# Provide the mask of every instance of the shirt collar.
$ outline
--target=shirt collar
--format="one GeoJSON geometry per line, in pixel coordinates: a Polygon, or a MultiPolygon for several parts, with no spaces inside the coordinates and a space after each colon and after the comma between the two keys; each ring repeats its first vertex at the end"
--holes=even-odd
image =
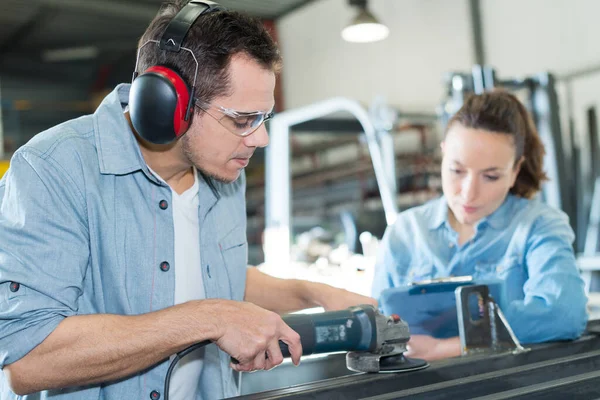
{"type": "Polygon", "coordinates": [[[499,208],[495,210],[492,214],[482,219],[478,224],[479,227],[482,223],[486,223],[492,228],[498,230],[503,230],[509,225],[513,211],[513,206],[517,198],[517,197],[509,193],[506,198],[499,208]]]}
{"type": "MultiPolygon", "coordinates": [[[[101,173],[106,174],[123,175],[140,170],[147,170],[141,151],[129,124],[124,114],[124,107],[128,104],[130,84],[121,84],[116,87],[102,102],[94,114],[96,144],[98,151],[99,164],[101,173]]],[[[152,180],[156,179],[148,173],[152,180]]]]}
{"type": "Polygon", "coordinates": [[[444,196],[443,196],[434,201],[437,203],[433,208],[429,223],[429,229],[435,230],[442,226],[448,219],[448,207],[447,202],[444,196]]]}
{"type": "MultiPolygon", "coordinates": [[[[125,175],[137,171],[143,171],[149,179],[158,184],[162,184],[149,170],[141,152],[139,145],[131,128],[124,114],[124,110],[129,101],[130,84],[120,84],[104,99],[94,114],[95,136],[101,174],[125,175]]],[[[216,200],[220,197],[218,190],[212,179],[201,172],[200,177],[205,181],[216,200]]]]}

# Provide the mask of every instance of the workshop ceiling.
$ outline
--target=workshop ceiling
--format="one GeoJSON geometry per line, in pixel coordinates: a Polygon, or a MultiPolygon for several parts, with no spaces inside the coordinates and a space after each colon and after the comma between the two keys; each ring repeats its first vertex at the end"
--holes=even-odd
{"type": "MultiPolygon", "coordinates": [[[[24,76],[61,82],[96,85],[131,75],[136,42],[159,8],[163,0],[0,0],[0,73],[9,76],[24,76]]],[[[275,20],[314,0],[222,0],[218,3],[226,7],[268,20],[275,20]]]]}

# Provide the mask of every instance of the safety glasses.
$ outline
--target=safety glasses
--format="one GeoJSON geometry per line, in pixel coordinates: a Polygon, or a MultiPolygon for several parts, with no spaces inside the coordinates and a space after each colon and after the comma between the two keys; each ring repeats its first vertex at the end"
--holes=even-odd
{"type": "Polygon", "coordinates": [[[247,137],[257,130],[262,124],[270,119],[274,116],[274,112],[265,112],[261,111],[249,112],[242,112],[215,105],[212,107],[222,115],[214,115],[210,110],[211,106],[196,99],[195,102],[195,106],[201,109],[218,122],[229,131],[235,135],[241,137],[247,137]]]}

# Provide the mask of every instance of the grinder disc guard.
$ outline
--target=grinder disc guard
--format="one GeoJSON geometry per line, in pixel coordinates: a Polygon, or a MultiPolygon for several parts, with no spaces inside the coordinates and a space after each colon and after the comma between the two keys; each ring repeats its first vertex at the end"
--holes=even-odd
{"type": "Polygon", "coordinates": [[[364,352],[349,352],[346,356],[346,364],[348,369],[358,372],[385,373],[404,372],[413,371],[426,368],[430,365],[424,360],[420,359],[407,358],[400,352],[388,354],[380,354],[364,352]]]}
{"type": "Polygon", "coordinates": [[[428,367],[429,365],[425,360],[414,358],[408,358],[401,354],[398,354],[390,356],[380,358],[380,372],[390,373],[393,372],[401,372],[418,370],[423,369],[428,367]]]}

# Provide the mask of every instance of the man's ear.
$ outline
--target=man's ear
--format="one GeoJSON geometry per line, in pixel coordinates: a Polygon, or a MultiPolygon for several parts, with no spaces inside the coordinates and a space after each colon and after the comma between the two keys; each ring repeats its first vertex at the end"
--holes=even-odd
{"type": "Polygon", "coordinates": [[[440,143],[440,147],[442,151],[442,154],[446,153],[445,152],[445,141],[441,141],[440,143]]]}

